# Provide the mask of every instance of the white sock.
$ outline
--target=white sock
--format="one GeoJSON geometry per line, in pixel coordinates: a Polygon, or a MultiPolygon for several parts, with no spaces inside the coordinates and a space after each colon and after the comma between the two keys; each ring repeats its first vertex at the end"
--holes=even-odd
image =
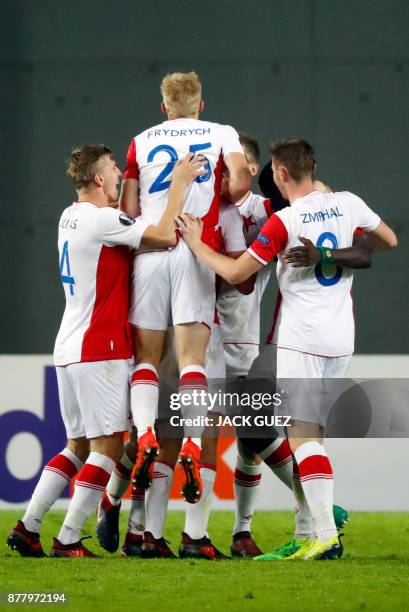
{"type": "Polygon", "coordinates": [[[131,495],[131,507],[128,522],[128,532],[138,535],[143,536],[145,529],[145,490],[141,488],[137,487],[133,487],[131,495]]]}
{"type": "Polygon", "coordinates": [[[138,432],[138,438],[142,436],[150,426],[154,432],[154,426],[158,411],[159,388],[158,379],[158,373],[155,367],[148,363],[140,363],[135,368],[131,380],[131,408],[133,420],[138,432]]]}
{"type": "Polygon", "coordinates": [[[209,466],[205,467],[201,467],[200,472],[203,484],[203,491],[200,499],[196,504],[185,503],[185,526],[184,531],[193,539],[199,539],[205,536],[207,532],[211,503],[213,496],[213,487],[216,475],[215,465],[212,467],[209,466]]]}
{"type": "Polygon", "coordinates": [[[279,437],[266,448],[258,454],[279,479],[288,487],[292,490],[293,484],[293,475],[292,452],[287,439],[284,437],[279,437]]]}
{"type": "Polygon", "coordinates": [[[119,505],[121,499],[127,490],[128,489],[134,464],[129,458],[125,451],[120,460],[116,465],[110,477],[106,490],[107,495],[112,505],[119,505]]]}
{"type": "Polygon", "coordinates": [[[304,540],[306,539],[313,540],[314,536],[312,516],[302,488],[297,464],[295,460],[293,462],[293,491],[297,506],[295,514],[295,538],[299,540],[304,540]]]}
{"type": "Polygon", "coordinates": [[[77,472],[82,467],[83,463],[74,453],[66,448],[51,459],[44,468],[32,496],[22,520],[26,529],[32,532],[39,533],[42,520],[44,515],[51,507],[60,496],[63,490],[70,480],[77,472]]]}
{"type": "Polygon", "coordinates": [[[334,485],[332,468],[328,457],[322,444],[316,441],[304,442],[295,452],[294,455],[297,462],[300,476],[300,481],[309,507],[311,512],[313,523],[313,529],[319,542],[324,542],[338,535],[333,515],[333,491],[334,485]]]}
{"type": "Polygon", "coordinates": [[[153,537],[156,539],[163,537],[164,524],[167,512],[170,491],[173,479],[173,468],[166,464],[161,462],[155,462],[154,474],[152,483],[146,494],[145,507],[146,516],[145,525],[145,531],[152,533],[153,537]]]}
{"type": "Polygon", "coordinates": [[[251,521],[255,510],[257,498],[258,489],[261,479],[262,465],[248,464],[237,454],[236,465],[234,475],[234,489],[236,508],[236,518],[233,530],[233,535],[245,531],[251,532],[251,521]]]}
{"type": "MultiPolygon", "coordinates": [[[[185,418],[206,417],[208,409],[208,400],[207,396],[208,388],[206,373],[205,369],[199,365],[191,365],[183,368],[180,373],[179,389],[182,417],[185,418]],[[198,396],[195,392],[199,392],[201,396],[198,396]],[[192,400],[189,401],[189,395],[192,400]]],[[[189,436],[192,437],[192,441],[201,449],[201,436],[205,426],[200,424],[190,427],[184,426],[184,432],[185,436],[183,444],[189,436]]]]}
{"type": "Polygon", "coordinates": [[[86,462],[77,477],[75,484],[74,493],[58,537],[61,544],[71,544],[79,541],[81,536],[82,529],[85,523],[95,509],[103,492],[107,486],[111,473],[115,466],[115,462],[105,455],[95,452],[91,452],[86,462]]]}

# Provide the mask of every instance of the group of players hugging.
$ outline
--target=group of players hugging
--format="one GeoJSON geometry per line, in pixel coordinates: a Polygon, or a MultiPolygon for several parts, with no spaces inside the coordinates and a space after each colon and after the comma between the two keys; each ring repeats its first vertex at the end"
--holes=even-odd
{"type": "Polygon", "coordinates": [[[236,513],[231,546],[232,556],[257,560],[338,559],[344,550],[338,532],[347,519],[347,512],[333,504],[333,471],[323,445],[326,413],[317,408],[317,394],[302,393],[292,384],[295,380],[318,381],[343,378],[354,349],[354,324],[351,293],[353,269],[371,266],[373,252],[397,246],[395,234],[356,194],[334,191],[314,178],[316,163],[313,148],[303,139],[283,139],[270,147],[271,160],[258,177],[263,196],[251,192],[251,182],[259,173],[259,148],[255,140],[231,127],[198,119],[204,108],[201,84],[195,72],[167,74],[161,83],[162,111],[168,119],[132,138],[123,176],[108,146],[86,145],[72,150],[66,170],[77,191],[77,200],[63,211],[58,232],[59,270],[65,293],[66,305],[54,351],[61,412],[67,435],[67,446],[46,464],[25,513],[8,536],[8,545],[24,556],[45,557],[40,540],[41,520],[75,475],[74,495],[49,555],[56,557],[96,557],[83,543],[82,528],[97,506],[97,537],[103,549],[114,553],[119,547],[119,519],[121,500],[132,480],[131,510],[121,555],[148,558],[175,558],[163,535],[175,464],[182,468],[186,518],[178,556],[214,560],[226,558],[211,542],[207,528],[216,470],[217,436],[205,426],[207,386],[214,380],[241,380],[261,373],[287,390],[286,414],[291,415],[291,426],[280,433],[270,427],[268,435],[238,436],[234,485],[236,513]],[[295,494],[295,537],[264,555],[252,538],[251,525],[263,463],[295,494]],[[260,301],[269,278],[271,261],[275,261],[279,291],[273,318],[273,328],[265,345],[260,345],[260,301]],[[181,413],[180,426],[171,430],[163,405],[164,380],[177,378],[181,413]],[[126,444],[123,433],[130,431],[126,444]]]}

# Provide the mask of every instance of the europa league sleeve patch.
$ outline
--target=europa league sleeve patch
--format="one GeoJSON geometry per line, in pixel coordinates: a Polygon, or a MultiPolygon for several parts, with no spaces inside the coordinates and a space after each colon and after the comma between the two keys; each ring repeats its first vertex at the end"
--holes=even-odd
{"type": "Polygon", "coordinates": [[[136,220],[135,219],[130,217],[125,213],[121,213],[119,216],[119,220],[122,225],[126,226],[130,226],[134,224],[136,220]]]}

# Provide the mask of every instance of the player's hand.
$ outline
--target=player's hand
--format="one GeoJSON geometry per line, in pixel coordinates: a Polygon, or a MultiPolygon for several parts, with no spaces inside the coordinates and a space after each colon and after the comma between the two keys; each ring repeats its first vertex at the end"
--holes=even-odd
{"type": "Polygon", "coordinates": [[[174,167],[172,175],[172,184],[182,184],[188,186],[197,178],[205,174],[209,171],[204,167],[207,161],[202,155],[194,155],[193,153],[189,152],[183,160],[178,160],[174,167]]]}
{"type": "Polygon", "coordinates": [[[310,240],[300,236],[299,239],[302,243],[302,245],[291,248],[283,255],[283,260],[287,263],[291,265],[291,267],[307,267],[315,265],[321,261],[321,252],[310,240]]]}
{"type": "Polygon", "coordinates": [[[194,249],[195,245],[200,244],[203,228],[203,224],[202,220],[188,213],[183,213],[174,219],[178,227],[182,234],[183,238],[190,248],[194,249]]]}

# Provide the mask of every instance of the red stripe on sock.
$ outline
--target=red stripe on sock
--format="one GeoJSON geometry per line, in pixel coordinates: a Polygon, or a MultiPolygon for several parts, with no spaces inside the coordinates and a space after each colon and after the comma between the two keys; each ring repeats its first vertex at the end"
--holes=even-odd
{"type": "Polygon", "coordinates": [[[67,479],[71,479],[76,474],[78,470],[74,463],[63,454],[58,454],[51,459],[45,467],[45,469],[50,468],[56,470],[66,476],[67,479]]]}
{"type": "Polygon", "coordinates": [[[321,455],[312,455],[307,457],[298,464],[299,473],[301,480],[312,475],[318,475],[322,474],[323,477],[328,476],[333,476],[331,464],[327,456],[321,455]]]}
{"type": "Polygon", "coordinates": [[[270,455],[264,459],[265,463],[271,468],[278,467],[281,465],[283,465],[292,459],[292,452],[289,444],[287,439],[284,439],[278,448],[273,451],[271,455],[270,455]]]}
{"type": "Polygon", "coordinates": [[[149,384],[148,381],[158,383],[158,378],[157,374],[153,371],[149,369],[145,369],[143,368],[136,371],[132,374],[131,383],[138,382],[145,382],[149,384]]]}
{"type": "Polygon", "coordinates": [[[145,496],[145,491],[143,488],[134,486],[132,487],[131,498],[133,500],[137,500],[141,501],[144,500],[145,496]]]}
{"type": "Polygon", "coordinates": [[[105,488],[110,478],[110,474],[100,467],[89,463],[85,463],[78,475],[76,484],[80,486],[88,486],[92,488],[105,488]]]}
{"type": "Polygon", "coordinates": [[[216,472],[216,464],[211,463],[201,462],[201,463],[200,467],[212,470],[216,472]]]}
{"type": "Polygon", "coordinates": [[[197,379],[202,380],[206,380],[207,382],[207,378],[205,374],[201,372],[196,371],[192,371],[182,375],[179,380],[197,379]]]}
{"type": "Polygon", "coordinates": [[[243,484],[244,487],[246,482],[247,483],[258,484],[261,479],[261,473],[253,475],[247,474],[236,468],[234,474],[234,480],[239,482],[237,483],[239,484],[243,484]]]}
{"type": "Polygon", "coordinates": [[[180,377],[179,387],[194,388],[195,386],[202,387],[207,389],[207,378],[205,374],[196,371],[192,371],[184,374],[180,377]]]}
{"type": "Polygon", "coordinates": [[[118,462],[115,466],[115,471],[122,477],[127,479],[131,477],[132,469],[129,469],[125,467],[122,463],[118,462]]]}

